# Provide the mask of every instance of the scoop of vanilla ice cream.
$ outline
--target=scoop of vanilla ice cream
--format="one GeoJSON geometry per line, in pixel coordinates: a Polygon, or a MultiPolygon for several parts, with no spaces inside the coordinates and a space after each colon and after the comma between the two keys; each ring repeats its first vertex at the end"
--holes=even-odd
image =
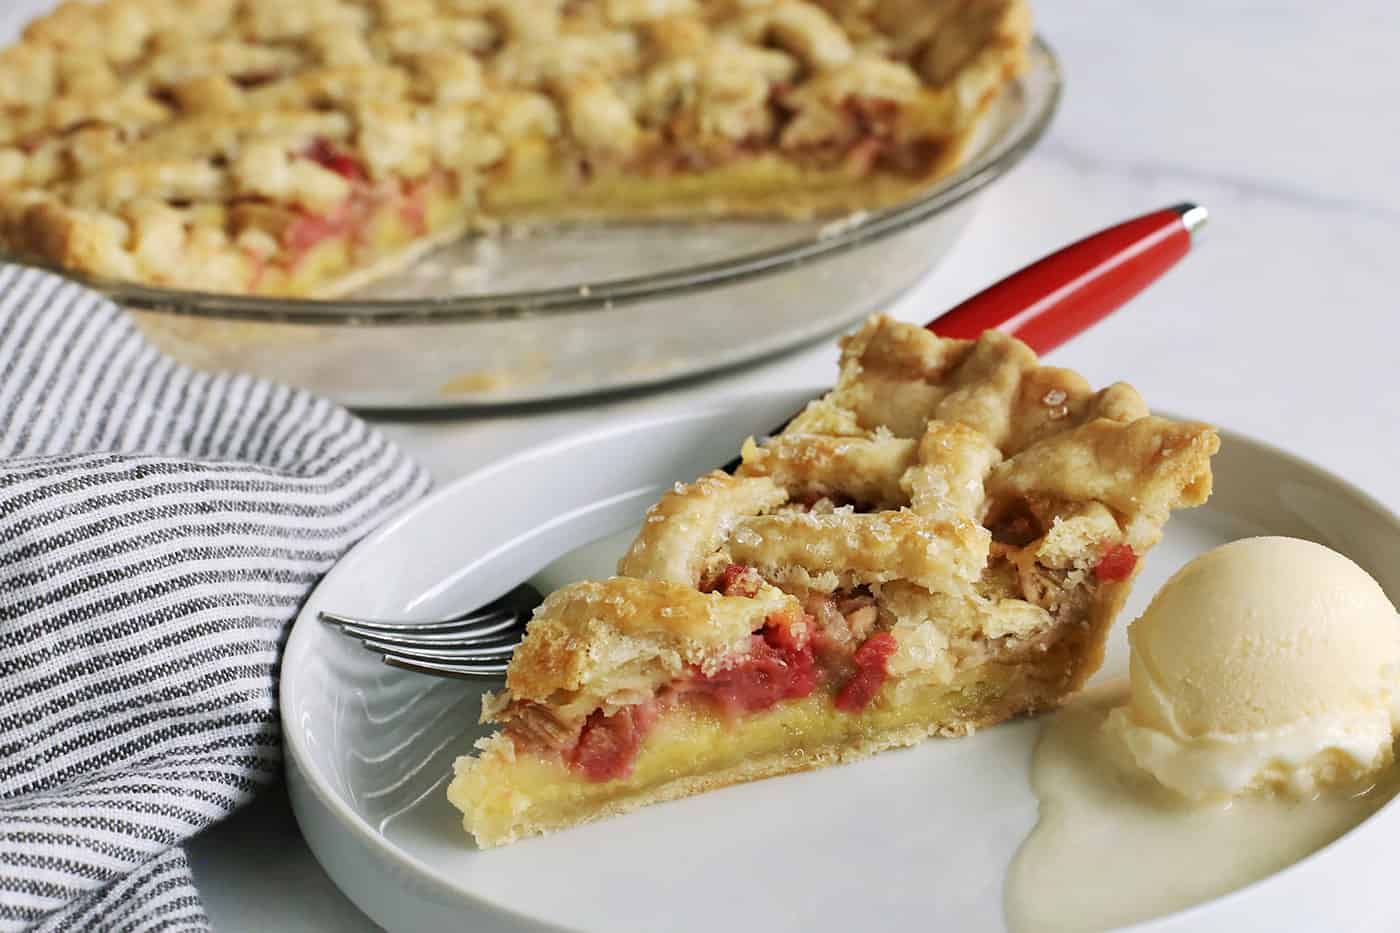
{"type": "Polygon", "coordinates": [[[1321,783],[1356,779],[1391,763],[1400,710],[1400,617],[1378,583],[1346,557],[1318,544],[1290,538],[1262,537],[1236,541],[1200,555],[1181,569],[1158,592],[1143,615],[1130,626],[1130,702],[1111,713],[1106,727],[1118,736],[1135,762],[1165,785],[1193,799],[1217,798],[1268,787],[1307,796],[1321,783]]]}

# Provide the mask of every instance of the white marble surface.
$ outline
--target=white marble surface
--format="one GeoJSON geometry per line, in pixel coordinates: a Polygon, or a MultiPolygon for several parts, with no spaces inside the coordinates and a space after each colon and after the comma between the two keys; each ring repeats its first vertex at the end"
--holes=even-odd
{"type": "MultiPolygon", "coordinates": [[[[1096,383],[1129,377],[1156,407],[1208,418],[1306,456],[1368,490],[1393,509],[1400,509],[1400,382],[1395,354],[1400,335],[1400,74],[1395,62],[1400,10],[1386,0],[1127,4],[1110,0],[1036,3],[1041,30],[1062,55],[1068,78],[1067,98],[1047,142],[986,196],[976,219],[944,267],[892,310],[917,321],[1072,238],[1145,210],[1191,198],[1209,206],[1214,218],[1198,251],[1125,311],[1053,354],[1053,362],[1078,369],[1096,383]]],[[[276,790],[191,845],[194,863],[211,916],[220,929],[341,931],[375,928],[331,886],[301,841],[282,791],[276,790]]],[[[828,345],[723,378],[602,404],[492,417],[385,422],[382,426],[446,480],[511,450],[577,428],[750,389],[830,382],[834,350],[828,345]]],[[[0,0],[0,38],[47,2],[43,0],[0,0]]]]}

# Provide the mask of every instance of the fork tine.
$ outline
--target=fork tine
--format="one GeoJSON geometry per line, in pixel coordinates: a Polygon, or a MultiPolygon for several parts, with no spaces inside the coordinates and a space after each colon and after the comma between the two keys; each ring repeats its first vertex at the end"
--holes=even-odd
{"type": "Polygon", "coordinates": [[[527,584],[521,584],[502,596],[468,612],[445,619],[415,622],[408,622],[358,618],[340,613],[324,611],[318,613],[318,618],[324,622],[342,627],[350,626],[381,633],[440,631],[458,630],[463,627],[491,624],[504,621],[507,625],[517,618],[527,619],[533,610],[543,599],[538,590],[527,584]]]}
{"type": "Polygon", "coordinates": [[[503,644],[518,645],[523,638],[525,629],[521,626],[487,636],[476,637],[446,636],[437,634],[421,635],[384,635],[376,633],[347,633],[364,642],[371,642],[391,648],[443,649],[464,648],[472,650],[487,649],[503,644]]]}
{"type": "Polygon", "coordinates": [[[508,660],[520,642],[504,643],[484,648],[472,646],[429,648],[402,646],[370,640],[361,642],[365,648],[375,653],[392,654],[399,657],[431,661],[452,662],[456,661],[472,663],[499,660],[508,660]]]}
{"type": "Polygon", "coordinates": [[[432,676],[445,676],[466,679],[501,678],[506,672],[506,663],[478,664],[472,665],[425,661],[401,657],[391,654],[383,654],[382,659],[385,664],[402,669],[432,676]]]}
{"type": "Polygon", "coordinates": [[[439,631],[446,632],[469,630],[478,625],[489,625],[504,620],[508,624],[518,616],[509,606],[497,606],[489,604],[470,613],[452,618],[414,622],[395,622],[373,619],[363,619],[342,614],[323,611],[318,614],[321,621],[344,628],[353,628],[382,633],[439,631]]]}
{"type": "Polygon", "coordinates": [[[469,629],[481,622],[492,622],[516,617],[506,608],[494,608],[487,612],[486,606],[464,615],[460,615],[450,619],[432,619],[422,622],[389,622],[382,619],[362,619],[352,615],[343,615],[338,612],[319,612],[315,616],[323,622],[343,628],[365,629],[369,632],[448,632],[452,630],[469,629]]]}
{"type": "Polygon", "coordinates": [[[534,608],[544,600],[541,594],[529,584],[521,584],[501,597],[470,612],[445,619],[410,622],[364,619],[333,612],[319,612],[318,619],[336,627],[344,634],[359,639],[363,647],[378,654],[386,664],[418,673],[463,678],[497,678],[505,674],[512,654],[519,646],[534,608]]]}
{"type": "Polygon", "coordinates": [[[505,616],[484,624],[472,624],[460,623],[450,626],[425,627],[420,628],[404,627],[388,630],[348,623],[339,625],[340,630],[348,635],[361,638],[402,639],[424,644],[435,642],[466,643],[487,640],[524,631],[526,620],[513,616],[505,616]]]}

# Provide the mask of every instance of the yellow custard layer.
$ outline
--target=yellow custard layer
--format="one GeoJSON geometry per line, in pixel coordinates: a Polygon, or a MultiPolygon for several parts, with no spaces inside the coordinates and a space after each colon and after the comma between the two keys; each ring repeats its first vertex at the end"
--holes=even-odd
{"type": "Polygon", "coordinates": [[[701,170],[650,173],[605,166],[591,169],[586,180],[551,147],[518,143],[507,163],[509,170],[495,173],[480,194],[486,213],[507,221],[515,218],[548,220],[728,217],[781,217],[804,218],[843,211],[878,209],[905,201],[955,167],[963,145],[950,143],[927,173],[919,175],[864,171],[848,165],[819,166],[802,164],[783,155],[768,153],[753,154],[701,170]]]}
{"type": "Polygon", "coordinates": [[[937,732],[958,734],[986,719],[986,711],[1006,695],[1013,679],[1012,669],[990,664],[951,684],[902,685],[897,705],[889,701],[893,683],[864,711],[855,715],[836,710],[825,690],[728,723],[701,707],[685,705],[665,713],[644,741],[628,778],[593,783],[555,758],[516,753],[512,742],[500,734],[485,740],[478,758],[458,758],[448,799],[464,813],[464,826],[484,845],[500,845],[520,837],[630,810],[655,801],[673,799],[721,786],[862,757],[886,748],[910,744],[937,732]]]}

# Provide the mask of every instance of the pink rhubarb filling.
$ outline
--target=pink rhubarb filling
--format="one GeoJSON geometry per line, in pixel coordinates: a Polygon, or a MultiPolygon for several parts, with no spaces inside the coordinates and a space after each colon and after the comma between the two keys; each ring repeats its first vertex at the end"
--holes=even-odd
{"type": "MultiPolygon", "coordinates": [[[[794,619],[782,613],[770,616],[761,630],[752,636],[748,651],[730,665],[707,675],[695,669],[691,676],[664,687],[653,701],[626,707],[608,716],[596,710],[584,723],[576,741],[560,750],[565,763],[593,782],[629,777],[643,741],[663,711],[678,702],[699,702],[718,712],[726,723],[767,710],[784,701],[809,697],[820,684],[850,673],[834,699],[835,708],[853,714],[866,708],[888,677],[886,663],[898,645],[893,635],[882,632],[871,633],[853,652],[821,632],[814,616],[804,613],[794,619]]],[[[752,576],[746,567],[728,567],[711,588],[731,595],[752,585],[752,576]]]]}
{"type": "Polygon", "coordinates": [[[344,177],[352,185],[352,193],[347,200],[331,210],[318,213],[304,213],[289,224],[283,234],[283,242],[290,256],[290,266],[295,268],[311,249],[329,239],[345,236],[360,238],[374,212],[386,204],[393,204],[405,225],[418,237],[428,232],[426,195],[431,188],[443,182],[437,174],[414,181],[403,181],[395,188],[374,185],[359,160],[329,140],[319,138],[299,154],[344,177]]]}
{"type": "Polygon", "coordinates": [[[1120,543],[1109,547],[1100,558],[1094,568],[1095,577],[1101,582],[1121,582],[1128,579],[1136,569],[1137,555],[1129,545],[1120,543]]]}

